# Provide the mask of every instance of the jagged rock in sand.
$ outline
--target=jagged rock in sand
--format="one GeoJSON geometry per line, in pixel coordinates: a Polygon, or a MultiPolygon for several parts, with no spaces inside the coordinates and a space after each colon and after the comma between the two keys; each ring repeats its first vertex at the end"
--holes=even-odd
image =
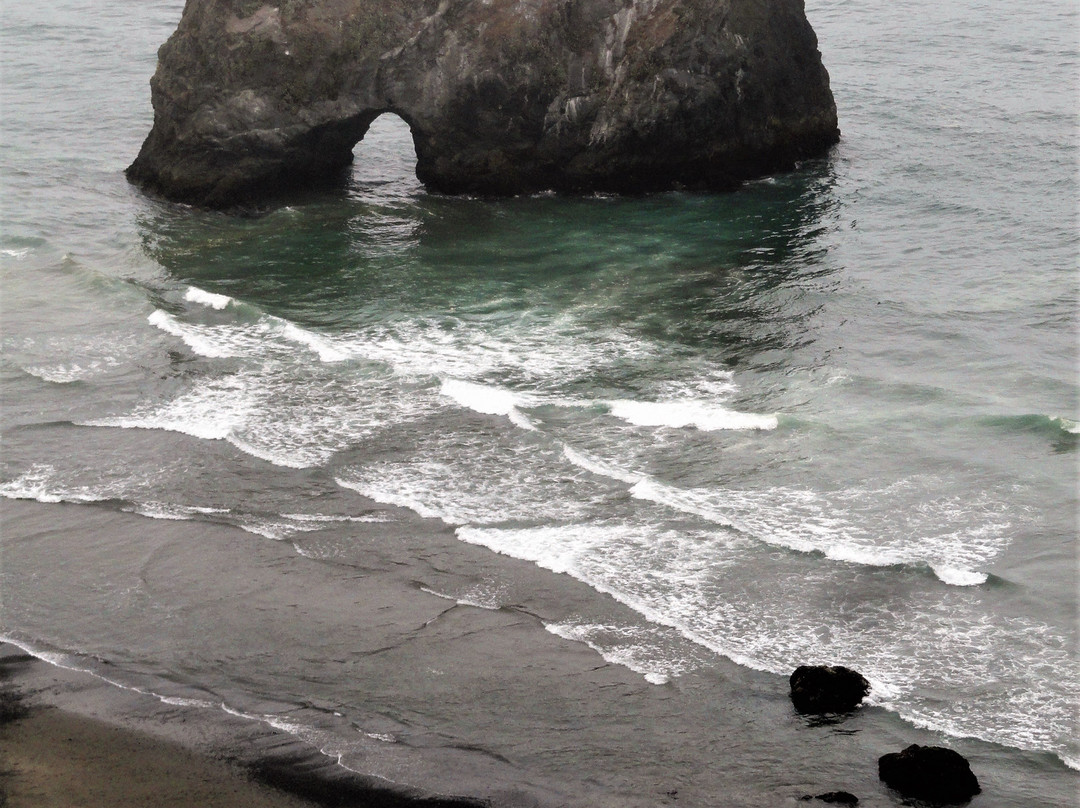
{"type": "Polygon", "coordinates": [[[384,111],[398,114],[412,129],[419,179],[431,189],[453,193],[512,194],[550,189],[570,191],[642,191],[673,188],[722,189],[822,153],[839,138],[834,101],[802,0],[280,0],[188,0],[178,29],[161,49],[151,86],[155,123],[127,177],[142,187],[175,200],[215,207],[252,203],[284,193],[338,182],[371,122],[384,111]]]}
{"type": "Polygon", "coordinates": [[[789,680],[791,698],[796,710],[802,713],[816,714],[849,712],[857,707],[869,692],[870,688],[869,682],[859,673],[844,666],[800,666],[794,671],[789,680]]]}
{"type": "Polygon", "coordinates": [[[904,796],[939,803],[953,804],[967,802],[982,790],[966,759],[955,751],[941,747],[925,747],[913,744],[901,752],[886,754],[879,759],[879,776],[881,780],[904,796]]]}

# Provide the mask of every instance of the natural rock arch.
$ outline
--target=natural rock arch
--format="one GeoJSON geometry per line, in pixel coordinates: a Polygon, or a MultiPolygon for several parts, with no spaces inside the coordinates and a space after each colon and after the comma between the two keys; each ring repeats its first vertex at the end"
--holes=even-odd
{"type": "Polygon", "coordinates": [[[550,189],[570,191],[644,191],[676,187],[729,188],[749,177],[790,167],[799,159],[820,153],[838,139],[835,104],[801,0],[280,0],[277,6],[255,0],[188,0],[179,28],[160,51],[158,68],[151,83],[156,122],[127,176],[135,183],[171,199],[216,207],[251,203],[294,190],[331,183],[352,160],[352,150],[375,118],[390,111],[404,119],[413,131],[418,177],[428,188],[451,193],[510,194],[550,189]]]}
{"type": "Polygon", "coordinates": [[[351,119],[342,122],[342,150],[339,155],[338,167],[348,165],[352,158],[344,153],[346,146],[350,155],[356,155],[363,146],[364,141],[375,122],[388,117],[395,120],[409,129],[417,165],[419,162],[418,129],[413,119],[407,113],[395,108],[386,107],[372,110],[366,110],[351,119]]]}

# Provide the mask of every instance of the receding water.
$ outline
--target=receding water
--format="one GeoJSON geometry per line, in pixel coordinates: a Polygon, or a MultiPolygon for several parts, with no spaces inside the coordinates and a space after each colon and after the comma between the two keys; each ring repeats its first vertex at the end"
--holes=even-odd
{"type": "MultiPolygon", "coordinates": [[[[527,604],[557,638],[586,644],[658,688],[727,664],[784,676],[800,662],[846,663],[866,673],[884,713],[947,744],[965,738],[991,743],[990,764],[1021,771],[1050,802],[1075,788],[1077,675],[1077,6],[1058,0],[1035,12],[999,0],[903,4],[813,0],[808,5],[837,99],[844,139],[829,156],[729,194],[487,200],[428,195],[415,179],[408,128],[385,115],[360,145],[350,187],[250,219],[207,213],[143,198],[121,176],[151,125],[148,86],[157,48],[178,22],[181,2],[64,2],[4,7],[2,29],[3,465],[0,494],[56,504],[48,513],[78,547],[80,521],[101,511],[141,514],[140,536],[167,520],[230,527],[293,544],[296,564],[330,591],[388,529],[414,534],[418,559],[437,545],[443,571],[479,563],[476,576],[429,573],[429,591],[485,610],[527,604]],[[536,589],[561,588],[559,572],[586,585],[558,608],[536,589]]],[[[4,527],[0,626],[10,639],[69,660],[104,658],[151,690],[182,686],[212,702],[328,705],[374,735],[384,734],[345,680],[348,608],[329,622],[302,614],[275,631],[212,592],[234,579],[207,557],[201,595],[152,589],[153,552],[137,542],[71,553],[89,566],[75,580],[48,566],[49,550],[17,519],[4,527]],[[320,674],[290,663],[294,643],[317,646],[320,674]],[[258,664],[235,648],[259,634],[258,664]]],[[[467,731],[419,691],[386,696],[448,734],[467,731]]],[[[733,751],[748,780],[767,777],[733,751]]],[[[987,794],[985,804],[1031,804],[987,794]]]]}

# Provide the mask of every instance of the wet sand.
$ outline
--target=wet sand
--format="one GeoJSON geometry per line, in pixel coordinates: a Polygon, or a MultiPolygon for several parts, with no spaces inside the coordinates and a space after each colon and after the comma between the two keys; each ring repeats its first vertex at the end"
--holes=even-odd
{"type": "MultiPolygon", "coordinates": [[[[3,780],[12,805],[282,805],[537,808],[766,808],[804,805],[803,796],[842,790],[857,794],[861,805],[898,808],[903,802],[877,779],[877,758],[913,743],[940,745],[944,739],[871,706],[832,724],[809,720],[792,710],[785,677],[749,670],[719,657],[660,685],[544,628],[590,610],[587,620],[626,626],[634,615],[575,580],[459,542],[449,530],[424,520],[350,524],[347,537],[325,530],[288,542],[271,541],[230,526],[142,517],[109,509],[4,501],[0,616],[16,642],[21,630],[34,653],[83,645],[81,654],[56,652],[73,670],[28,657],[23,648],[0,645],[0,663],[31,714],[0,727],[0,768],[15,772],[3,780]],[[501,581],[508,606],[495,609],[465,605],[430,592],[461,592],[481,580],[501,581]],[[351,548],[331,561],[307,557],[327,547],[351,548]],[[68,789],[53,799],[44,788],[68,789]],[[125,790],[89,796],[108,786],[125,790]]],[[[1076,777],[1056,760],[962,739],[949,743],[971,761],[983,787],[979,808],[1069,803],[1076,777]]]]}
{"type": "MultiPolygon", "coordinates": [[[[135,714],[148,721],[153,710],[150,697],[118,690],[91,676],[51,666],[10,645],[0,643],[0,806],[7,808],[116,808],[120,806],[154,806],[158,808],[309,808],[316,806],[366,806],[393,808],[421,805],[431,808],[467,808],[481,804],[470,800],[412,796],[372,787],[336,768],[324,767],[324,761],[272,732],[241,725],[232,727],[252,755],[224,751],[216,732],[192,719],[193,737],[201,737],[206,745],[201,751],[130,725],[135,714]],[[74,697],[91,714],[108,702],[116,711],[109,721],[65,709],[74,697]]],[[[189,714],[158,711],[159,729],[174,733],[188,724],[189,714]]]]}
{"type": "Polygon", "coordinates": [[[40,707],[0,730],[0,745],[6,770],[2,781],[10,807],[28,806],[65,808],[77,804],[91,808],[128,805],[168,806],[178,808],[252,806],[260,808],[294,808],[312,804],[258,783],[231,765],[191,753],[176,745],[51,708],[40,707]]]}
{"type": "Polygon", "coordinates": [[[83,805],[89,808],[140,804],[185,808],[248,805],[258,808],[296,808],[312,804],[254,781],[245,771],[226,762],[192,752],[175,743],[63,710],[49,702],[72,679],[10,645],[0,646],[0,719],[1,803],[12,808],[83,805]]]}

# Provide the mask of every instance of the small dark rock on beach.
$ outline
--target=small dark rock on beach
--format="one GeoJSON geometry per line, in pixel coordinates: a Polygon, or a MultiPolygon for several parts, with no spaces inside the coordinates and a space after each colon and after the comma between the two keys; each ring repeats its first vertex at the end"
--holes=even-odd
{"type": "Polygon", "coordinates": [[[806,795],[801,798],[802,801],[808,801],[815,800],[830,804],[852,806],[856,806],[859,802],[858,797],[848,792],[842,791],[835,791],[821,794],[816,796],[806,795]]]}
{"type": "Polygon", "coordinates": [[[925,747],[913,744],[901,752],[886,754],[879,759],[879,778],[904,796],[939,803],[954,804],[967,802],[982,790],[966,759],[955,751],[941,747],[925,747]]]}
{"type": "Polygon", "coordinates": [[[855,710],[869,692],[870,688],[869,682],[858,672],[842,666],[799,666],[790,677],[791,698],[797,712],[808,714],[839,713],[855,710]]]}

